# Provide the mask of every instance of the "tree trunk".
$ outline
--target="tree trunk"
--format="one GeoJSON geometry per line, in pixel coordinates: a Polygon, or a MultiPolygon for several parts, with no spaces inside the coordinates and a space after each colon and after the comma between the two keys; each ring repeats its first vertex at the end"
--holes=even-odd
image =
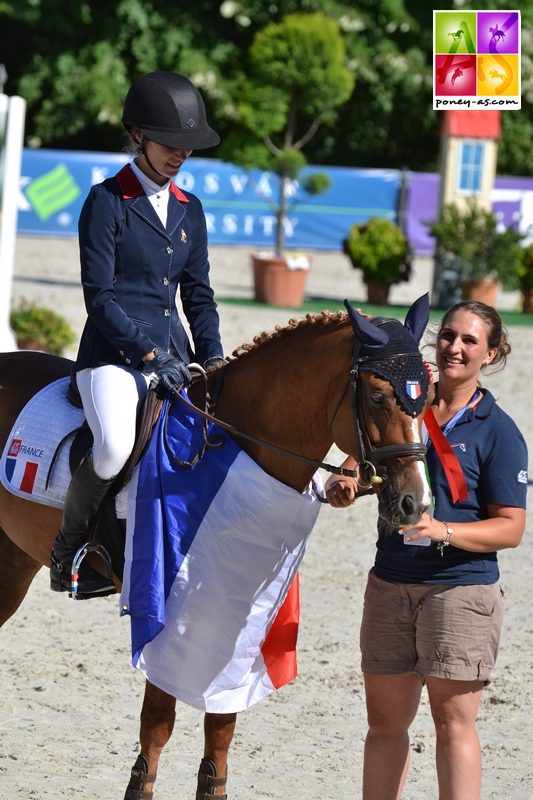
{"type": "Polygon", "coordinates": [[[388,300],[390,288],[389,284],[375,282],[373,281],[366,281],[368,303],[373,305],[384,306],[388,305],[388,300]]]}

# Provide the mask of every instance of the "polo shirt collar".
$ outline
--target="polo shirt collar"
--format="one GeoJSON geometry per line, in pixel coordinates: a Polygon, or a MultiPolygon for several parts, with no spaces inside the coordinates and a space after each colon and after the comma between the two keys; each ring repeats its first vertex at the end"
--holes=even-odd
{"type": "Polygon", "coordinates": [[[489,417],[496,403],[495,399],[491,392],[487,388],[480,387],[483,396],[471,414],[478,418],[483,419],[489,417]]]}
{"type": "Polygon", "coordinates": [[[457,421],[456,425],[458,426],[469,421],[474,417],[481,419],[489,417],[496,403],[495,398],[487,388],[479,387],[482,394],[482,397],[475,407],[474,409],[467,409],[457,421]]]}

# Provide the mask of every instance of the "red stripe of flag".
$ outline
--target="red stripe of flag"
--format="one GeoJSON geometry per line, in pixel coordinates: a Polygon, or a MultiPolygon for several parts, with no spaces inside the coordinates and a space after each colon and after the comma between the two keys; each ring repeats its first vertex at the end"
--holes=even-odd
{"type": "Polygon", "coordinates": [[[299,590],[299,577],[297,573],[268,633],[261,649],[267,672],[275,688],[279,688],[295,678],[297,674],[297,659],[296,648],[300,613],[299,590]]]}
{"type": "Polygon", "coordinates": [[[27,461],[24,472],[20,486],[20,490],[28,493],[32,493],[37,472],[38,468],[38,463],[28,462],[27,461]]]}

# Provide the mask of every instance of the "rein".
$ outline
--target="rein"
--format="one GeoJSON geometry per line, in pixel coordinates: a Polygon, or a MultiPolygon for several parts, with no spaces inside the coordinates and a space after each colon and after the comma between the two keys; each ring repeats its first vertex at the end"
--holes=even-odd
{"type": "MultiPolygon", "coordinates": [[[[287,449],[256,436],[240,431],[232,425],[221,420],[204,409],[199,408],[181,394],[176,394],[174,398],[179,400],[183,404],[190,410],[202,417],[207,422],[212,422],[226,432],[236,437],[243,438],[253,443],[267,448],[286,456],[292,457],[301,461],[335,474],[348,477],[357,478],[358,474],[355,470],[351,470],[326,463],[306,456],[287,449]]],[[[201,457],[205,451],[205,447],[216,446],[220,446],[221,443],[208,441],[206,433],[204,433],[204,446],[191,464],[180,462],[185,466],[193,466],[201,457]]],[[[367,490],[361,494],[369,494],[374,490],[367,490]]]]}
{"type": "Polygon", "coordinates": [[[185,462],[173,455],[174,460],[183,467],[191,468],[200,460],[207,448],[220,446],[221,442],[209,441],[207,431],[207,422],[215,423],[219,428],[235,437],[240,438],[288,457],[293,458],[336,475],[352,478],[358,482],[362,474],[366,485],[354,495],[359,497],[375,493],[378,486],[383,489],[392,479],[393,475],[383,477],[378,474],[377,466],[386,459],[410,456],[418,461],[426,455],[426,445],[414,442],[373,448],[366,431],[359,394],[359,368],[362,363],[369,363],[406,356],[421,355],[417,353],[399,353],[384,357],[360,356],[360,344],[357,340],[354,346],[348,379],[331,416],[329,423],[330,431],[346,391],[351,387],[351,405],[354,428],[357,438],[361,459],[358,471],[351,470],[308,457],[253,435],[240,431],[234,426],[219,419],[209,411],[209,396],[207,388],[207,373],[199,364],[190,364],[189,369],[203,379],[206,388],[204,409],[197,407],[186,397],[178,393],[174,394],[173,402],[176,398],[191,411],[204,419],[203,444],[199,452],[191,462],[185,462]]]}

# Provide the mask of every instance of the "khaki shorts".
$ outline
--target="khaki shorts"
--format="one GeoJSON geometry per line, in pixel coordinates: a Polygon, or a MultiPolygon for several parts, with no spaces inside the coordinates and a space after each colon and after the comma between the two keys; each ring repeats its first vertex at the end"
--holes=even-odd
{"type": "Polygon", "coordinates": [[[385,581],[375,576],[371,570],[365,593],[360,638],[362,672],[370,674],[396,675],[415,671],[423,679],[428,676],[459,680],[488,682],[498,653],[503,611],[503,594],[499,583],[488,585],[466,585],[404,584],[385,581]]]}

